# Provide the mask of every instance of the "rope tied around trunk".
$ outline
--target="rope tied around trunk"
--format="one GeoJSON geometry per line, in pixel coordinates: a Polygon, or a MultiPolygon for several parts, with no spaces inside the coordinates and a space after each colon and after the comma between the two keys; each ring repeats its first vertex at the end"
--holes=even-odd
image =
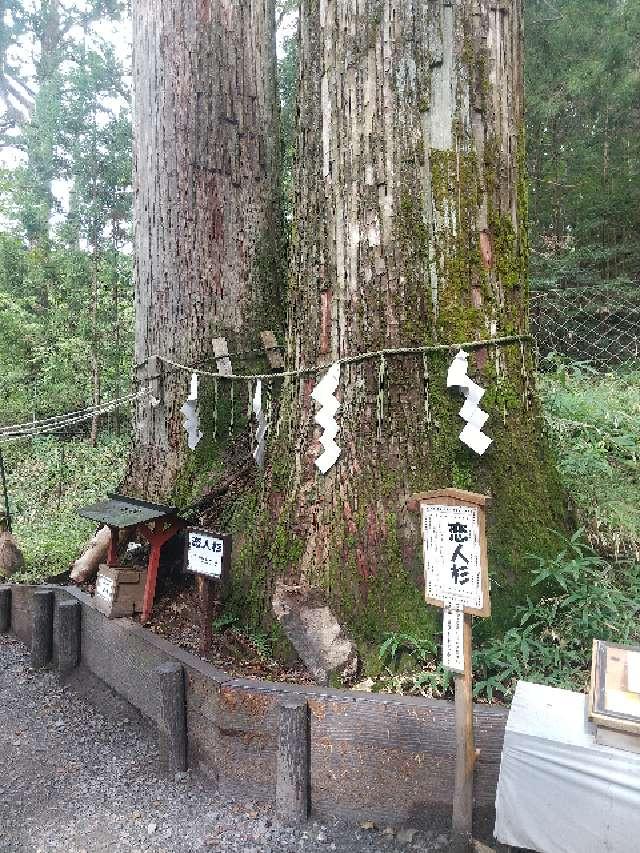
{"type": "Polygon", "coordinates": [[[162,362],[178,371],[183,371],[211,378],[232,381],[273,380],[312,375],[328,370],[334,364],[345,365],[395,356],[414,355],[426,355],[439,352],[446,353],[461,350],[476,350],[484,348],[530,343],[533,339],[530,334],[507,336],[449,344],[434,344],[417,347],[409,347],[387,348],[339,358],[328,364],[318,365],[285,371],[260,374],[226,374],[184,364],[162,355],[155,356],[162,362]]]}

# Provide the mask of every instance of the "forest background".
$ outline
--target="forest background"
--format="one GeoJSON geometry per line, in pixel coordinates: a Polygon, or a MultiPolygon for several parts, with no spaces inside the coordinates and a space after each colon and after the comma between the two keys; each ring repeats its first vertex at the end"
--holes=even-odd
{"type": "MultiPolygon", "coordinates": [[[[131,81],[128,9],[120,0],[4,0],[0,22],[0,426],[76,410],[130,393],[133,368],[133,299],[131,237],[131,81]]],[[[532,290],[537,294],[588,289],[608,304],[636,299],[640,285],[640,0],[529,0],[526,4],[526,114],[532,290]]],[[[562,477],[585,532],[564,548],[560,542],[557,563],[531,564],[544,582],[557,584],[549,605],[523,602],[522,629],[485,647],[481,688],[489,696],[495,689],[504,692],[521,671],[564,684],[579,685],[585,669],[581,654],[599,621],[606,627],[615,613],[618,638],[633,639],[633,629],[617,614],[638,609],[636,561],[640,539],[640,511],[637,500],[640,447],[638,363],[594,364],[553,354],[540,363],[539,383],[562,477]],[[568,641],[548,659],[544,633],[564,624],[568,641]],[[590,616],[579,631],[569,615],[578,605],[590,616]],[[593,571],[598,573],[601,600],[593,599],[593,571]],[[509,658],[513,673],[501,664],[509,658]]],[[[65,434],[1,445],[5,457],[15,530],[27,557],[27,577],[46,577],[66,568],[89,531],[74,514],[78,505],[105,494],[121,477],[129,441],[129,412],[125,408],[65,434]]],[[[279,75],[285,199],[291,192],[297,59],[293,2],[279,5],[279,75]]],[[[391,636],[380,652],[388,687],[429,690],[442,675],[427,668],[427,681],[421,684],[395,666],[402,650],[421,665],[435,656],[434,638],[391,636]]]]}

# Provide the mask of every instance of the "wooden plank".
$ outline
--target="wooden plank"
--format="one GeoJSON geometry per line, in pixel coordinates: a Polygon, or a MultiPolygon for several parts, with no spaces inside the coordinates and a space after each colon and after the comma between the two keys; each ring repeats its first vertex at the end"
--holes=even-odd
{"type": "Polygon", "coordinates": [[[225,337],[213,339],[212,345],[214,356],[216,359],[217,371],[223,376],[228,376],[232,375],[232,364],[229,355],[228,343],[225,337]]]}
{"type": "Polygon", "coordinates": [[[492,499],[488,496],[459,489],[447,488],[433,491],[413,494],[408,500],[407,505],[409,509],[415,511],[419,509],[421,503],[449,503],[449,498],[454,504],[461,503],[486,507],[492,499]]]}

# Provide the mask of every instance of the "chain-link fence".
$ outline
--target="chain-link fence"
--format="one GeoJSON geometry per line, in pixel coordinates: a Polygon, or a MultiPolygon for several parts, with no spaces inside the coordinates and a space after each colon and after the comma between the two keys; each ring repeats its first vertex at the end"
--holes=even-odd
{"type": "Polygon", "coordinates": [[[575,361],[588,362],[597,369],[606,371],[620,368],[635,369],[640,368],[640,286],[615,287],[610,285],[534,289],[531,294],[530,323],[540,360],[553,353],[575,361]]]}

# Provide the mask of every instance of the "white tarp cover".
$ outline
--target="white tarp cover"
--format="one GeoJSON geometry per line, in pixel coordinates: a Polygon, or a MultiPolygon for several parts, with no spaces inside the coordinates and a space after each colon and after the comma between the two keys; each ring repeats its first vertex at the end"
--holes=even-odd
{"type": "Polygon", "coordinates": [[[627,853],[640,850],[640,754],[633,753],[595,744],[595,726],[588,721],[586,695],[519,681],[507,724],[496,801],[496,839],[504,844],[545,853],[627,853]]]}

